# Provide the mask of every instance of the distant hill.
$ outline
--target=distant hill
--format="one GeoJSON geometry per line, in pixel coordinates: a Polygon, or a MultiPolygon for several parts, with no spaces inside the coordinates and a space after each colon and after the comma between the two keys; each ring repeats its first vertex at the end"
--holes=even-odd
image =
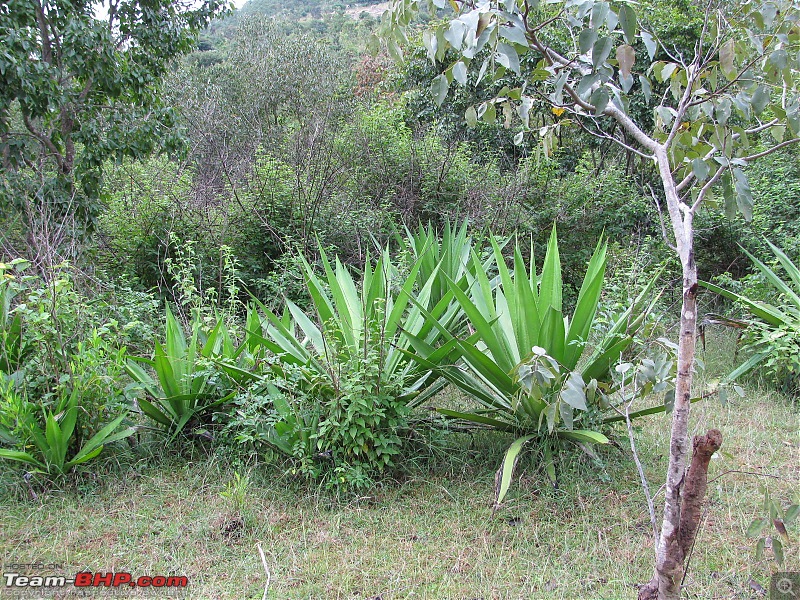
{"type": "Polygon", "coordinates": [[[329,28],[322,21],[341,20],[345,17],[355,20],[361,20],[364,16],[378,21],[384,11],[389,8],[390,2],[386,0],[349,0],[345,2],[341,0],[249,0],[238,10],[221,21],[214,21],[201,39],[201,49],[217,46],[220,41],[229,37],[236,28],[239,21],[251,17],[264,17],[282,20],[290,30],[294,30],[295,26],[306,30],[310,29],[320,32],[329,28]]]}
{"type": "Polygon", "coordinates": [[[379,12],[388,7],[389,3],[381,0],[348,0],[347,2],[340,0],[249,0],[238,12],[241,17],[253,15],[281,17],[303,19],[320,19],[326,14],[344,12],[358,18],[362,8],[374,16],[376,12],[376,5],[383,5],[379,12]]]}

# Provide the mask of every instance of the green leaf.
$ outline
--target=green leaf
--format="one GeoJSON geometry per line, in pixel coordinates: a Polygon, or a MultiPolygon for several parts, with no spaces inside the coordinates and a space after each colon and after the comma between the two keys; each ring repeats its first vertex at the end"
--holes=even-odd
{"type": "Polygon", "coordinates": [[[607,60],[613,47],[613,40],[609,37],[606,36],[597,40],[592,48],[592,60],[593,68],[596,72],[600,66],[606,63],[607,60]]]}
{"type": "Polygon", "coordinates": [[[510,487],[516,465],[520,454],[525,444],[536,437],[536,435],[529,435],[516,439],[506,451],[501,465],[495,477],[495,508],[501,504],[505,497],[510,487]]]}
{"type": "Polygon", "coordinates": [[[692,162],[692,170],[698,182],[702,182],[706,181],[709,175],[710,170],[708,164],[701,158],[695,158],[692,162]]]}
{"type": "Polygon", "coordinates": [[[585,390],[585,383],[578,372],[571,372],[561,392],[561,399],[569,405],[578,410],[587,410],[585,390]]]}
{"type": "Polygon", "coordinates": [[[651,99],[652,90],[651,89],[651,85],[648,79],[644,76],[640,74],[639,79],[640,83],[645,100],[646,103],[649,104],[651,99]]]}
{"type": "Polygon", "coordinates": [[[482,115],[482,120],[487,123],[492,124],[496,121],[496,109],[494,103],[488,101],[485,105],[485,110],[482,115]]]}
{"type": "Polygon", "coordinates": [[[651,61],[654,59],[657,47],[655,40],[649,32],[642,30],[641,33],[641,38],[648,52],[649,57],[651,61]]]}
{"type": "Polygon", "coordinates": [[[576,90],[579,96],[583,98],[591,91],[592,87],[597,82],[599,78],[599,74],[590,74],[582,77],[577,86],[576,90]]]}
{"type": "Polygon", "coordinates": [[[517,51],[512,45],[502,42],[497,44],[497,61],[502,65],[508,69],[519,75],[520,73],[520,60],[517,51]]]}
{"type": "Polygon", "coordinates": [[[433,79],[430,89],[434,97],[434,100],[437,106],[441,106],[443,103],[447,95],[449,87],[449,83],[445,75],[443,74],[433,79]]]}
{"type": "Polygon", "coordinates": [[[770,521],[766,518],[761,519],[756,519],[752,521],[747,530],[746,535],[749,538],[754,538],[760,536],[768,526],[770,521]]]}
{"type": "Polygon", "coordinates": [[[589,98],[589,102],[594,106],[596,115],[602,115],[609,102],[609,95],[605,88],[601,86],[596,89],[589,98]]]}
{"type": "MultiPolygon", "coordinates": [[[[800,291],[800,270],[779,247],[776,246],[768,240],[764,239],[794,284],[797,290],[800,291]]],[[[780,279],[776,276],[775,278],[769,277],[775,287],[781,291],[792,300],[796,307],[800,310],[800,296],[798,296],[788,286],[779,284],[780,279]]],[[[762,271],[769,276],[769,273],[762,271]]]]}
{"type": "Polygon", "coordinates": [[[598,38],[597,31],[594,29],[588,28],[581,31],[579,35],[579,47],[581,54],[586,54],[591,50],[598,38]]]}
{"type": "Polygon", "coordinates": [[[459,61],[453,65],[452,70],[453,77],[461,86],[466,86],[467,82],[467,67],[463,61],[459,61]]]}
{"type": "Polygon", "coordinates": [[[736,196],[733,187],[733,180],[730,172],[726,171],[721,178],[721,182],[723,190],[724,210],[726,217],[731,220],[735,218],[737,211],[736,196]]]}
{"type": "Polygon", "coordinates": [[[788,507],[783,521],[787,524],[791,524],[797,517],[800,512],[800,505],[794,504],[788,507]]]}
{"type": "Polygon", "coordinates": [[[631,45],[635,43],[637,24],[637,17],[633,8],[629,4],[624,4],[619,8],[618,15],[626,43],[631,45]]]}
{"type": "MultiPolygon", "coordinates": [[[[665,404],[644,409],[629,413],[629,418],[632,420],[646,416],[667,412],[666,399],[665,397],[665,404]]],[[[613,415],[615,416],[605,418],[602,422],[605,424],[609,424],[617,422],[625,422],[625,415],[613,415]]],[[[695,403],[701,401],[703,397],[690,398],[690,403],[695,403]]]]}
{"type": "Polygon", "coordinates": [[[85,462],[98,455],[102,449],[103,445],[128,437],[136,432],[135,428],[128,428],[123,431],[113,434],[126,415],[124,413],[106,425],[99,431],[88,441],[84,445],[81,449],[66,466],[69,467],[85,462]]]}
{"type": "MultiPolygon", "coordinates": [[[[674,408],[675,400],[675,389],[670,389],[665,392],[664,397],[664,411],[667,413],[671,413],[674,408]]],[[[630,414],[629,416],[631,419],[632,417],[630,414]]]]}
{"type": "Polygon", "coordinates": [[[36,466],[46,471],[46,466],[41,462],[28,453],[5,449],[0,449],[0,458],[10,460],[22,462],[36,466]]]}
{"type": "Polygon", "coordinates": [[[765,538],[760,538],[756,544],[755,557],[756,562],[760,562],[764,558],[765,544],[765,538]]]}
{"type": "Polygon", "coordinates": [[[589,262],[587,268],[567,335],[564,364],[567,369],[574,370],[584,350],[594,320],[602,289],[607,259],[607,242],[601,237],[589,262]]]}
{"type": "Polygon", "coordinates": [[[65,470],[86,462],[94,458],[99,455],[102,451],[105,446],[101,445],[100,446],[94,447],[91,451],[83,453],[79,456],[70,461],[65,464],[65,470]]]}
{"type": "Polygon", "coordinates": [[[775,561],[782,567],[785,561],[785,560],[782,542],[778,538],[772,537],[772,550],[775,557],[775,561]]]}
{"type": "Polygon", "coordinates": [[[399,64],[403,64],[404,60],[403,54],[402,50],[397,41],[391,38],[386,38],[386,44],[387,50],[392,60],[399,64]]]}
{"type": "Polygon", "coordinates": [[[667,82],[678,69],[678,65],[675,63],[665,63],[662,69],[658,72],[657,76],[662,83],[667,82]]]}
{"type": "Polygon", "coordinates": [[[558,436],[563,438],[578,442],[594,444],[606,444],[610,443],[609,439],[601,433],[589,430],[580,430],[564,431],[560,430],[556,432],[558,436]]]}
{"type": "Polygon", "coordinates": [[[789,61],[789,57],[787,52],[784,48],[779,48],[772,53],[768,59],[768,63],[772,65],[775,70],[780,72],[787,68],[789,61]]]}
{"type": "Polygon", "coordinates": [[[500,35],[511,42],[518,45],[527,47],[529,45],[526,33],[524,29],[511,21],[509,25],[505,25],[500,28],[500,35]]]}
{"type": "Polygon", "coordinates": [[[759,85],[753,95],[751,101],[754,113],[759,116],[763,113],[770,100],[770,96],[769,91],[765,85],[759,85]]]}
{"type": "Polygon", "coordinates": [[[746,176],[742,170],[738,168],[734,168],[733,173],[736,192],[737,206],[747,222],[751,222],[753,215],[753,199],[751,189],[746,176]]]}
{"type": "Polygon", "coordinates": [[[153,404],[143,399],[139,399],[137,403],[142,412],[147,416],[160,424],[169,427],[172,423],[172,419],[153,404]]]}
{"type": "Polygon", "coordinates": [[[455,411],[447,409],[437,409],[437,412],[449,418],[472,422],[478,424],[488,426],[498,431],[505,431],[512,432],[516,429],[508,423],[503,421],[475,413],[470,413],[455,411]]]}
{"type": "Polygon", "coordinates": [[[478,121],[477,112],[474,106],[469,106],[466,111],[465,115],[465,119],[467,124],[470,128],[474,128],[477,124],[478,121]]]}

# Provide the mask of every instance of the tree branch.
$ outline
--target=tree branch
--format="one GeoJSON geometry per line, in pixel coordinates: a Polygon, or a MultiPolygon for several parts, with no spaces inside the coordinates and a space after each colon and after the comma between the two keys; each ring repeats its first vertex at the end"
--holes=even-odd
{"type": "Polygon", "coordinates": [[[741,158],[746,162],[750,162],[771,154],[777,151],[786,147],[794,144],[800,142],[800,138],[793,138],[793,139],[785,141],[770,148],[762,152],[751,155],[741,158]]]}
{"type": "Polygon", "coordinates": [[[694,213],[698,209],[708,192],[724,173],[728,166],[726,165],[718,168],[713,177],[708,180],[698,194],[697,198],[690,208],[690,212],[694,213]]]}
{"type": "Polygon", "coordinates": [[[37,22],[42,40],[42,58],[45,63],[52,65],[53,58],[52,55],[52,47],[47,25],[47,21],[42,4],[39,0],[34,0],[34,6],[36,13],[37,22]]]}
{"type": "Polygon", "coordinates": [[[31,122],[27,114],[23,111],[21,111],[24,124],[32,136],[36,139],[51,152],[58,164],[59,168],[63,171],[65,167],[64,157],[51,139],[35,128],[31,122]]]}
{"type": "MultiPolygon", "coordinates": [[[[623,129],[645,148],[654,153],[660,145],[637,126],[633,120],[610,101],[602,113],[615,119],[623,129]]],[[[557,66],[563,68],[572,68],[575,63],[561,55],[545,44],[540,42],[534,31],[528,31],[528,35],[533,45],[544,57],[550,66],[557,66]]],[[[595,112],[595,107],[580,98],[570,84],[565,83],[564,88],[576,104],[588,112],[595,112]]],[[[584,69],[578,68],[583,74],[584,69]]]]}
{"type": "MultiPolygon", "coordinates": [[[[630,152],[634,153],[643,158],[650,160],[654,160],[654,155],[645,153],[627,144],[623,141],[615,137],[604,132],[598,127],[596,131],[591,130],[583,123],[583,119],[579,118],[576,121],[585,133],[601,139],[606,139],[630,152]]],[[[571,112],[580,118],[580,114],[573,111],[571,112]]]]}

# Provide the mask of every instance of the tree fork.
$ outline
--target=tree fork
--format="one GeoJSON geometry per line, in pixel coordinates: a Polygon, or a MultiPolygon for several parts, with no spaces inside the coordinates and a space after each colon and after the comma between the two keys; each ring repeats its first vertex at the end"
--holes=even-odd
{"type": "Polygon", "coordinates": [[[722,446],[722,433],[716,429],[712,429],[702,436],[695,436],[693,440],[693,453],[691,463],[687,474],[679,487],[683,489],[680,506],[680,515],[677,529],[668,536],[662,536],[661,544],[667,551],[666,560],[663,564],[659,563],[658,567],[664,567],[662,572],[657,571],[653,578],[639,590],[638,600],[656,600],[670,594],[680,597],[680,584],[687,565],[685,563],[694,542],[700,523],[702,506],[707,489],[709,464],[712,456],[722,446]],[[659,588],[664,580],[664,575],[668,576],[669,589],[659,588]]]}

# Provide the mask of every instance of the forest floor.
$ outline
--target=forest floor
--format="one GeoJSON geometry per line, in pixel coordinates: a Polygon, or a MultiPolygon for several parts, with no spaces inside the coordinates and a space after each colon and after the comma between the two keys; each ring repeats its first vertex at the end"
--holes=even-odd
{"type": "MultiPolygon", "coordinates": [[[[492,514],[493,477],[507,438],[453,434],[407,470],[402,480],[386,482],[366,494],[343,497],[299,483],[275,465],[249,465],[214,452],[175,456],[162,448],[130,465],[113,465],[32,499],[16,469],[0,472],[0,559],[5,574],[19,564],[46,563],[52,573],[127,571],[134,576],[186,575],[185,598],[261,598],[268,578],[256,544],[262,545],[269,574],[269,599],[384,599],[418,598],[471,600],[549,598],[635,598],[637,585],[650,578],[653,561],[652,532],[645,500],[623,428],[616,435],[621,449],[608,447],[597,461],[576,453],[559,461],[559,488],[554,490],[532,462],[522,460],[506,506],[492,514]],[[236,488],[236,474],[247,477],[236,498],[225,491],[236,488]]],[[[784,568],[778,569],[768,548],[765,560],[755,562],[756,541],[745,536],[752,519],[763,517],[764,487],[785,508],[800,491],[800,417],[796,406],[774,392],[746,386],[746,396],[723,406],[713,397],[692,407],[692,434],[718,427],[724,435],[723,449],[711,463],[707,508],[685,582],[687,598],[759,598],[767,594],[771,572],[800,570],[797,524],[790,528],[784,568]]],[[[664,478],[669,431],[669,418],[658,414],[637,424],[637,446],[654,492],[664,478]]],[[[183,597],[181,593],[130,588],[123,597],[183,597]]],[[[77,588],[66,588],[32,598],[78,598],[77,588]]],[[[708,375],[699,387],[712,389],[715,381],[708,375]]],[[[0,584],[0,597],[14,597],[0,584]]]]}

